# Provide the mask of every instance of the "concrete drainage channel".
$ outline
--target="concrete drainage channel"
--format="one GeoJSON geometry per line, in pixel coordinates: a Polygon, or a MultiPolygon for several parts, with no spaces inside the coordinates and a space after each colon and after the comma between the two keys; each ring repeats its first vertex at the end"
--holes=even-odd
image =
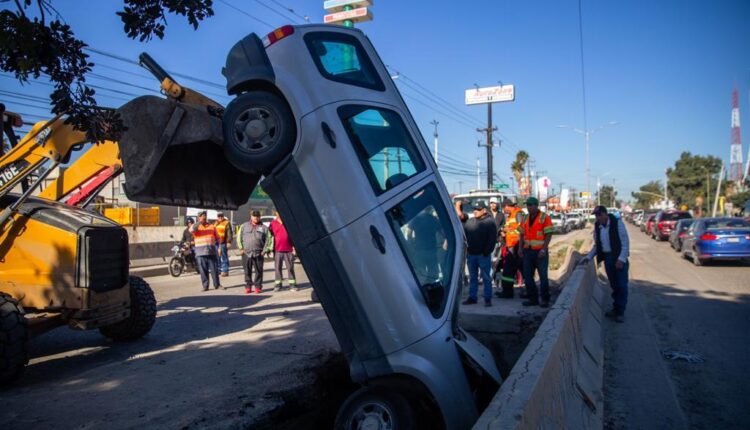
{"type": "MultiPolygon", "coordinates": [[[[504,311],[492,313],[481,307],[461,311],[461,325],[491,350],[505,379],[502,385],[475,425],[473,429],[573,428],[581,429],[602,428],[603,399],[602,392],[603,352],[601,323],[605,292],[598,282],[593,264],[575,269],[578,254],[570,251],[561,270],[550,275],[564,285],[552,307],[546,312],[539,309],[522,310],[519,299],[513,306],[504,306],[504,311]]],[[[290,390],[270,393],[260,402],[249,402],[244,407],[265,409],[256,420],[244,423],[247,429],[313,429],[332,428],[338,408],[356,387],[349,378],[348,364],[341,354],[332,352],[310,361],[315,364],[299,377],[307,381],[290,390]]]]}

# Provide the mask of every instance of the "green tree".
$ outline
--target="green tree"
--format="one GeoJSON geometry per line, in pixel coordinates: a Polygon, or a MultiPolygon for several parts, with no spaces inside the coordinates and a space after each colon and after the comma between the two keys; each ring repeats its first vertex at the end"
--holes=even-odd
{"type": "Polygon", "coordinates": [[[595,196],[600,205],[611,207],[615,201],[615,191],[613,186],[609,185],[603,185],[597,191],[595,196]]]}
{"type": "Polygon", "coordinates": [[[521,186],[521,180],[525,171],[526,165],[529,159],[529,155],[525,150],[520,150],[516,155],[515,160],[511,164],[511,170],[520,189],[521,186]]]}
{"type": "Polygon", "coordinates": [[[648,209],[653,204],[663,199],[663,187],[660,181],[651,181],[639,187],[639,192],[630,193],[635,200],[634,207],[640,209],[648,209]]]}
{"type": "MultiPolygon", "coordinates": [[[[680,157],[671,168],[667,169],[669,199],[673,201],[678,207],[683,204],[689,207],[697,207],[697,201],[703,200],[702,209],[708,211],[715,197],[718,173],[721,169],[722,163],[718,157],[694,155],[687,151],[682,153],[680,157]],[[707,189],[711,195],[711,199],[706,199],[707,189]]],[[[722,195],[726,190],[729,184],[724,180],[722,186],[722,195]]]]}
{"type": "MultiPolygon", "coordinates": [[[[90,72],[94,64],[89,62],[84,50],[88,45],[76,37],[71,28],[67,25],[53,6],[53,0],[14,0],[15,7],[0,11],[0,70],[11,73],[22,83],[28,82],[29,78],[38,78],[44,74],[55,87],[50,96],[53,114],[66,116],[66,122],[85,132],[91,141],[116,140],[124,128],[122,122],[114,111],[97,106],[94,89],[86,84],[86,74],[90,72]]],[[[211,0],[123,0],[124,8],[117,13],[124,25],[124,30],[128,37],[148,42],[153,36],[163,38],[166,26],[166,14],[184,16],[196,30],[201,20],[214,15],[211,0]]]]}

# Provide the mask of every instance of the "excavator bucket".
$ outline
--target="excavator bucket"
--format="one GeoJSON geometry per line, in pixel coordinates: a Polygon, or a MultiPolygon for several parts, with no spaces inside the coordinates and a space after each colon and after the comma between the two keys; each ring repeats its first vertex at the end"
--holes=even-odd
{"type": "Polygon", "coordinates": [[[124,188],[127,196],[131,200],[144,203],[204,208],[233,210],[247,202],[260,177],[236,169],[225,156],[223,148],[222,125],[220,118],[209,114],[205,106],[182,103],[154,96],[141,96],[117,109],[127,129],[118,143],[126,181],[124,188]]]}

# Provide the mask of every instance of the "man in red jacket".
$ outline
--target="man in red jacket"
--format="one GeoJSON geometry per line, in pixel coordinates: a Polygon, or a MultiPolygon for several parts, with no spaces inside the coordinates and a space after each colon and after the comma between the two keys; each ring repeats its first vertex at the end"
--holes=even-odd
{"type": "Polygon", "coordinates": [[[289,286],[292,291],[298,291],[294,269],[294,248],[290,238],[278,212],[275,213],[276,218],[271,223],[269,228],[273,241],[273,245],[275,268],[275,284],[274,291],[281,291],[283,277],[282,270],[284,264],[289,274],[288,281],[289,286]]]}

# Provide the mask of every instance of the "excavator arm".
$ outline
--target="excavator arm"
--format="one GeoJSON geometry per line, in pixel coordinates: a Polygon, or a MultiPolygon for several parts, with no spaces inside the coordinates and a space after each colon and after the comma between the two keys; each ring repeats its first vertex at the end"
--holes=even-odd
{"type": "Polygon", "coordinates": [[[106,141],[96,145],[92,145],[74,162],[64,170],[61,170],[57,178],[48,185],[44,190],[39,193],[39,197],[51,200],[58,201],[78,190],[66,203],[76,205],[87,200],[111,180],[123,171],[122,162],[119,155],[119,148],[116,142],[106,141]],[[92,183],[96,183],[95,187],[88,187],[92,183]]]}

